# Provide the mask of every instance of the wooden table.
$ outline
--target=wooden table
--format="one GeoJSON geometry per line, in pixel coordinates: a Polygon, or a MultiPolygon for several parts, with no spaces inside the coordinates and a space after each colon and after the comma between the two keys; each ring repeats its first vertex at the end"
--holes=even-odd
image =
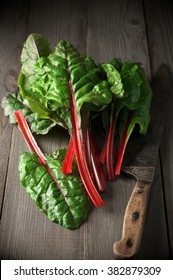
{"type": "MultiPolygon", "coordinates": [[[[114,56],[119,57],[123,60],[141,61],[150,80],[163,62],[169,65],[173,76],[173,9],[171,1],[132,0],[114,1],[109,0],[77,1],[62,0],[36,1],[28,1],[11,2],[7,1],[0,2],[0,93],[1,97],[17,89],[17,79],[20,68],[20,55],[23,43],[29,33],[40,33],[49,39],[52,48],[62,39],[70,40],[79,50],[93,57],[96,62],[108,62],[114,56]]],[[[92,210],[87,221],[79,229],[71,231],[51,222],[35,207],[34,203],[21,186],[19,180],[18,165],[21,152],[28,149],[17,127],[10,124],[1,107],[0,130],[0,205],[1,209],[0,240],[0,255],[2,259],[114,259],[112,248],[113,243],[119,239],[121,234],[124,211],[134,184],[133,180],[122,176],[114,182],[107,184],[107,192],[103,197],[107,206],[92,210]]],[[[173,161],[173,98],[167,109],[167,118],[159,155],[154,181],[152,186],[147,217],[140,251],[136,259],[171,259],[173,255],[173,171],[172,167],[173,161]]],[[[62,129],[57,128],[45,137],[37,137],[39,144],[45,152],[50,152],[68,143],[62,129]]]]}

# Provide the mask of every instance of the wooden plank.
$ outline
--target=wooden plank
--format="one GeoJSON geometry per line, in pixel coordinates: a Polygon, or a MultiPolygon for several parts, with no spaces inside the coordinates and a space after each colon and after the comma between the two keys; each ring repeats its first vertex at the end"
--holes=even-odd
{"type": "MultiPolygon", "coordinates": [[[[18,74],[20,67],[19,55],[21,51],[22,43],[25,37],[26,29],[26,19],[28,12],[28,5],[22,1],[18,1],[18,4],[14,3],[10,3],[10,9],[8,4],[1,1],[0,12],[1,16],[0,25],[0,35],[1,39],[0,50],[0,93],[1,99],[9,93],[7,92],[14,92],[17,88],[17,80],[18,74]]],[[[5,223],[4,218],[4,213],[3,211],[6,207],[4,202],[5,194],[5,189],[8,193],[8,189],[12,189],[16,180],[14,179],[13,183],[9,187],[7,182],[9,173],[7,173],[9,164],[12,132],[12,125],[9,124],[9,119],[4,116],[4,112],[0,106],[0,148],[1,146],[0,153],[0,198],[1,212],[2,216],[1,225],[5,223]]],[[[15,212],[12,213],[10,207],[7,212],[5,217],[15,220],[13,215],[15,212]]],[[[6,255],[5,248],[3,243],[0,244],[0,251],[3,258],[6,255]]],[[[3,226],[1,226],[1,237],[8,232],[8,224],[6,224],[7,228],[3,231],[3,226]]],[[[7,195],[7,200],[11,195],[9,193],[9,197],[7,195]]],[[[14,164],[11,170],[13,170],[14,164]]]]}
{"type": "Polygon", "coordinates": [[[28,34],[32,32],[36,33],[40,33],[46,37],[47,37],[50,42],[53,49],[57,43],[61,40],[68,40],[72,42],[81,52],[85,52],[86,44],[87,24],[86,3],[78,0],[71,1],[67,0],[61,1],[52,0],[50,4],[44,2],[38,1],[31,1],[30,18],[28,24],[28,34]]]}
{"type": "MultiPolygon", "coordinates": [[[[24,39],[26,30],[25,17],[27,13],[28,9],[27,4],[23,4],[22,1],[19,1],[17,6],[16,3],[11,3],[11,9],[1,2],[0,11],[1,16],[0,25],[0,38],[1,36],[0,52],[0,100],[10,92],[15,91],[17,87],[17,78],[20,65],[18,58],[20,53],[21,47],[21,43],[24,39]]],[[[6,176],[8,165],[9,156],[11,143],[12,127],[9,123],[9,119],[4,116],[4,111],[0,105],[0,160],[0,208],[1,210],[3,200],[5,183],[6,181],[6,176]]]]}
{"type": "Polygon", "coordinates": [[[160,65],[163,63],[167,64],[170,68],[173,75],[173,63],[172,65],[173,58],[172,49],[173,27],[173,23],[172,16],[173,6],[172,2],[168,0],[164,1],[165,0],[155,1],[157,0],[152,1],[146,0],[144,3],[145,12],[146,20],[146,26],[148,39],[148,43],[150,52],[149,54],[151,62],[152,74],[156,73],[160,65]]]}
{"type": "MultiPolygon", "coordinates": [[[[145,10],[147,26],[148,37],[148,41],[150,52],[150,56],[152,68],[152,74],[155,74],[161,64],[164,63],[168,65],[173,76],[173,55],[172,51],[173,45],[173,6],[171,1],[145,1],[145,10]]],[[[170,245],[170,249],[171,259],[173,256],[173,225],[172,221],[173,205],[173,178],[172,174],[173,154],[172,140],[173,138],[173,127],[172,129],[173,115],[172,107],[173,105],[173,94],[168,105],[166,119],[165,129],[163,134],[163,138],[160,150],[162,170],[163,182],[163,190],[164,194],[166,215],[167,223],[167,227],[168,237],[170,245]]]]}
{"type": "Polygon", "coordinates": [[[94,57],[97,62],[109,62],[112,57],[120,57],[123,61],[127,60],[138,61],[142,63],[148,75],[150,75],[150,68],[148,55],[148,51],[146,39],[145,28],[145,24],[143,16],[143,12],[142,1],[114,1],[110,0],[106,1],[101,1],[93,1],[92,5],[88,6],[88,52],[94,57]]]}
{"type": "MultiPolygon", "coordinates": [[[[70,231],[50,222],[35,206],[33,202],[30,198],[20,186],[18,174],[18,161],[22,150],[26,150],[27,148],[17,128],[15,128],[13,134],[4,202],[1,227],[0,247],[0,251],[4,258],[19,259],[114,259],[112,248],[113,242],[120,238],[124,211],[134,183],[134,181],[129,178],[120,177],[116,182],[109,183],[107,194],[103,195],[106,206],[99,209],[93,209],[86,223],[83,224],[80,229],[74,231],[70,231]]],[[[73,42],[80,50],[92,56],[98,62],[102,61],[107,62],[114,56],[118,56],[125,60],[141,61],[149,77],[150,75],[150,69],[147,46],[142,1],[93,1],[91,5],[86,2],[74,0],[71,4],[69,0],[59,1],[54,1],[49,2],[43,1],[31,1],[30,10],[30,17],[24,19],[28,21],[27,34],[34,32],[40,33],[47,37],[53,47],[61,39],[67,39],[73,42]]],[[[159,165],[158,167],[154,185],[157,184],[158,191],[159,195],[153,190],[151,194],[151,199],[145,232],[139,256],[140,259],[161,258],[168,256],[167,241],[162,192],[162,186],[159,175],[159,165]],[[160,219],[155,219],[156,209],[160,209],[160,219]],[[159,234],[157,234],[157,227],[159,226],[159,234]],[[157,245],[161,243],[160,247],[157,245]]],[[[54,128],[50,134],[42,139],[42,137],[36,137],[43,151],[50,152],[67,143],[67,136],[62,129],[54,128]]],[[[21,37],[20,44],[24,41],[21,37]]]]}

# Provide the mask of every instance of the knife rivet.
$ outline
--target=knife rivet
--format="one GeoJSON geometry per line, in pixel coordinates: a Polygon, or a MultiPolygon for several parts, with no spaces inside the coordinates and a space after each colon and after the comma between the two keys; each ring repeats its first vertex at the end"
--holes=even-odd
{"type": "Polygon", "coordinates": [[[139,189],[138,190],[139,195],[140,194],[143,193],[144,190],[141,188],[139,189]]]}
{"type": "Polygon", "coordinates": [[[139,212],[134,212],[131,217],[132,220],[137,220],[139,217],[139,212]]]}
{"type": "Polygon", "coordinates": [[[132,239],[129,238],[126,243],[127,247],[129,247],[129,248],[133,246],[133,242],[132,239]]]}

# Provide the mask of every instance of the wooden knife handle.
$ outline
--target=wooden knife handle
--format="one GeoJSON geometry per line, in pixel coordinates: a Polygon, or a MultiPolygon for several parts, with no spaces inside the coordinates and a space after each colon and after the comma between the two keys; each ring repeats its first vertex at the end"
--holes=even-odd
{"type": "Polygon", "coordinates": [[[123,224],[122,237],[120,241],[114,243],[113,247],[113,251],[116,258],[121,259],[126,259],[131,258],[137,254],[140,246],[144,226],[145,218],[147,210],[147,207],[151,184],[147,183],[143,183],[139,181],[137,181],[130,198],[126,208],[125,213],[123,224]]]}

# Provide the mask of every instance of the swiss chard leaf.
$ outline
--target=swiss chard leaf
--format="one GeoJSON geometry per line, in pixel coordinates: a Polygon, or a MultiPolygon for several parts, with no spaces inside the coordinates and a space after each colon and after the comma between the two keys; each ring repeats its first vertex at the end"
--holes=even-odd
{"type": "Polygon", "coordinates": [[[124,90],[121,76],[119,71],[111,64],[101,64],[101,68],[103,69],[107,76],[108,82],[110,86],[110,89],[115,97],[122,98],[124,95],[124,90]]]}
{"type": "Polygon", "coordinates": [[[51,53],[51,49],[50,48],[49,43],[46,38],[39,34],[30,34],[24,44],[21,55],[21,64],[22,64],[20,73],[18,79],[18,83],[20,90],[21,95],[22,94],[23,98],[25,98],[25,92],[30,90],[35,73],[34,70],[34,65],[39,58],[42,57],[46,57],[51,53]]]}
{"type": "Polygon", "coordinates": [[[12,93],[2,99],[2,106],[4,109],[4,114],[9,117],[10,122],[14,124],[15,122],[16,124],[16,119],[14,115],[14,112],[19,111],[17,110],[21,109],[29,125],[32,132],[38,134],[47,134],[51,128],[55,126],[56,124],[56,122],[54,122],[49,119],[43,119],[39,118],[37,113],[33,113],[29,107],[23,100],[22,96],[18,93],[12,93]]]}
{"type": "Polygon", "coordinates": [[[128,107],[127,106],[122,109],[119,114],[119,129],[121,141],[117,158],[117,161],[115,167],[115,174],[119,176],[121,168],[123,157],[127,144],[131,134],[132,133],[135,126],[137,123],[139,126],[139,132],[144,135],[146,134],[150,120],[150,112],[152,97],[152,91],[149,84],[145,74],[144,69],[140,67],[138,70],[137,70],[141,80],[142,81],[140,87],[140,97],[138,103],[138,107],[133,110],[130,111],[128,107]]]}
{"type": "Polygon", "coordinates": [[[23,152],[21,156],[19,165],[20,179],[21,182],[26,191],[31,197],[35,202],[36,206],[40,209],[47,215],[50,220],[59,224],[67,228],[72,229],[78,228],[86,219],[88,215],[90,200],[84,188],[76,168],[76,164],[73,165],[74,171],[74,175],[64,175],[61,170],[62,168],[62,162],[65,154],[65,150],[61,150],[56,152],[52,155],[45,155],[46,163],[47,167],[40,162],[37,155],[34,153],[23,152]]]}
{"type": "MultiPolygon", "coordinates": [[[[73,91],[79,119],[80,121],[80,109],[84,103],[90,103],[88,107],[96,110],[102,108],[110,102],[112,97],[108,85],[106,81],[102,81],[101,71],[94,62],[91,57],[80,54],[76,48],[68,41],[61,41],[56,47],[54,52],[47,56],[43,57],[37,59],[36,63],[32,66],[32,70],[26,71],[27,65],[25,68],[25,72],[21,68],[21,74],[19,78],[19,87],[22,94],[27,98],[31,108],[34,112],[42,115],[42,110],[44,107],[44,110],[50,118],[56,120],[57,117],[63,125],[71,131],[72,129],[71,106],[71,88],[73,91]],[[35,74],[30,75],[30,71],[35,74]],[[40,105],[42,109],[39,109],[39,103],[40,105]],[[36,101],[37,106],[34,105],[36,101]]],[[[26,40],[25,47],[26,49],[27,42],[26,40]]]]}
{"type": "Polygon", "coordinates": [[[46,38],[39,34],[30,34],[24,44],[21,55],[22,71],[22,73],[28,76],[30,76],[34,74],[33,67],[37,60],[41,57],[47,57],[51,52],[51,51],[48,40],[46,38]]]}
{"type": "Polygon", "coordinates": [[[130,119],[129,127],[128,132],[128,140],[134,128],[135,124],[139,124],[139,131],[140,133],[145,135],[147,131],[150,120],[150,112],[152,97],[152,91],[145,74],[144,69],[140,67],[140,68],[137,69],[138,74],[141,80],[140,85],[140,97],[137,103],[138,105],[135,109],[130,112],[128,106],[121,111],[119,117],[119,122],[121,123],[120,128],[120,132],[124,130],[123,127],[125,127],[125,124],[128,117],[126,116],[130,113],[131,116],[130,119]]]}
{"type": "Polygon", "coordinates": [[[39,118],[45,119],[49,119],[54,122],[54,121],[58,124],[65,128],[67,128],[67,127],[64,121],[56,115],[50,111],[40,102],[39,98],[36,97],[29,94],[32,89],[32,84],[35,77],[34,65],[40,58],[44,57],[46,58],[51,52],[51,51],[48,40],[46,38],[39,34],[30,34],[24,44],[23,49],[21,55],[21,62],[22,64],[20,73],[18,79],[18,84],[20,91],[21,96],[22,95],[23,99],[27,99],[28,102],[32,111],[37,113],[39,116],[39,118]]]}
{"type": "Polygon", "coordinates": [[[107,75],[108,81],[111,86],[110,88],[113,94],[116,98],[115,103],[115,114],[118,115],[119,111],[125,106],[132,110],[136,109],[138,107],[139,101],[141,95],[141,91],[140,87],[142,82],[142,80],[137,70],[141,67],[137,63],[133,63],[129,61],[121,64],[119,59],[114,58],[111,62],[110,64],[106,64],[103,68],[107,75]],[[117,73],[117,71],[119,73],[119,77],[117,73]],[[111,64],[111,69],[110,67],[111,64]],[[110,68],[111,70],[108,69],[110,68]]]}
{"type": "Polygon", "coordinates": [[[124,63],[123,64],[120,59],[113,58],[110,64],[103,64],[102,68],[106,73],[110,88],[115,97],[114,102],[115,103],[114,108],[115,106],[113,113],[120,119],[127,119],[126,116],[127,112],[131,111],[131,114],[130,131],[133,131],[132,124],[138,123],[140,127],[140,133],[145,134],[147,130],[148,124],[150,120],[150,109],[152,96],[152,92],[148,82],[146,78],[144,70],[139,63],[133,63],[129,61],[124,63]],[[120,118],[117,116],[121,110],[120,118]],[[122,117],[124,113],[125,117],[122,117]],[[120,91],[120,94],[117,93],[120,91]]]}

